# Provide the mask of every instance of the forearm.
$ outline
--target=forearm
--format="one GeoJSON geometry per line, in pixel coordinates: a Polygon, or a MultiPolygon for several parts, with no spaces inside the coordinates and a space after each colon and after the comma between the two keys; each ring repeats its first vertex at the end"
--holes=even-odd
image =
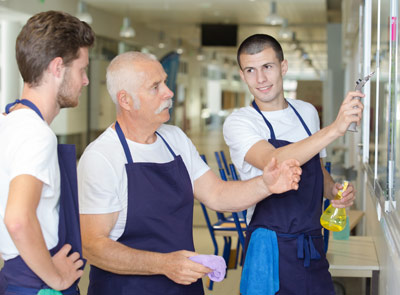
{"type": "Polygon", "coordinates": [[[335,184],[334,180],[333,179],[330,174],[326,171],[326,169],[322,166],[323,175],[324,179],[324,197],[331,200],[334,199],[335,195],[333,193],[333,188],[335,184]]]}
{"type": "Polygon", "coordinates": [[[263,181],[262,176],[259,176],[246,181],[221,181],[216,189],[210,189],[211,196],[204,200],[203,203],[209,208],[216,211],[225,212],[236,212],[244,210],[254,205],[271,194],[267,187],[263,181]]]}
{"type": "Polygon", "coordinates": [[[334,129],[333,125],[329,125],[310,136],[300,141],[286,145],[282,147],[276,148],[270,151],[267,157],[264,157],[263,161],[261,165],[259,164],[257,168],[263,169],[268,162],[274,157],[281,163],[286,160],[291,159],[295,159],[299,161],[301,166],[304,164],[317,154],[323,149],[340,136],[340,134],[334,129]]]}
{"type": "Polygon", "coordinates": [[[46,246],[40,226],[36,216],[32,216],[20,212],[15,215],[6,211],[5,222],[11,237],[21,256],[24,261],[33,272],[47,284],[50,285],[58,284],[62,279],[53,263],[49,252],[46,246]]]}
{"type": "Polygon", "coordinates": [[[163,274],[163,268],[164,258],[162,253],[152,252],[134,249],[112,240],[106,237],[101,237],[91,241],[92,242],[87,241],[83,243],[83,256],[88,259],[89,263],[94,265],[102,269],[113,273],[125,275],[148,275],[163,274]]]}

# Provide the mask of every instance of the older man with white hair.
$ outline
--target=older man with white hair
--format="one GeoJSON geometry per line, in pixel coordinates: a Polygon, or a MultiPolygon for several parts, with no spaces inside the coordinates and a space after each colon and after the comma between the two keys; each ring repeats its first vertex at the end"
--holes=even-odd
{"type": "Polygon", "coordinates": [[[213,270],[187,258],[195,256],[192,233],[193,203],[194,197],[213,210],[224,211],[238,211],[249,207],[273,193],[297,189],[301,171],[296,160],[288,160],[280,165],[273,159],[265,169],[263,176],[244,182],[225,182],[219,179],[202,160],[189,138],[177,127],[164,124],[170,119],[169,109],[172,105],[173,94],[165,84],[167,76],[161,65],[153,56],[137,52],[129,52],[117,56],[110,64],[107,70],[107,88],[116,105],[117,119],[102,135],[87,147],[80,161],[78,169],[81,220],[84,255],[92,265],[90,276],[89,294],[204,294],[200,278],[213,270]]]}

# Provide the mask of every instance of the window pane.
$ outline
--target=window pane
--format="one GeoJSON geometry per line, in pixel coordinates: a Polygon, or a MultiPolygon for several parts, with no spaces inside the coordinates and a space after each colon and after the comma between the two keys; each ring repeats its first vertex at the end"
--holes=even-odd
{"type": "Polygon", "coordinates": [[[380,54],[379,59],[380,59],[379,100],[379,116],[378,139],[378,181],[383,191],[387,192],[388,143],[389,123],[389,106],[388,104],[390,100],[389,78],[390,70],[390,41],[389,37],[390,29],[390,0],[383,0],[381,3],[381,18],[380,31],[380,54]]]}

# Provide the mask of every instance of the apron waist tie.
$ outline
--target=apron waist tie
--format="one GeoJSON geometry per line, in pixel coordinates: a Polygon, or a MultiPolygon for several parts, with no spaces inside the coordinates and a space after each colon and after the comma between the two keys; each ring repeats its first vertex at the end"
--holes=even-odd
{"type": "Polygon", "coordinates": [[[309,235],[304,233],[296,234],[291,234],[277,233],[278,238],[279,237],[286,238],[297,238],[297,255],[298,259],[304,259],[304,267],[307,267],[306,268],[310,266],[310,261],[313,260],[317,260],[321,259],[321,256],[314,246],[313,239],[316,238],[322,238],[322,234],[320,235],[309,235]]]}

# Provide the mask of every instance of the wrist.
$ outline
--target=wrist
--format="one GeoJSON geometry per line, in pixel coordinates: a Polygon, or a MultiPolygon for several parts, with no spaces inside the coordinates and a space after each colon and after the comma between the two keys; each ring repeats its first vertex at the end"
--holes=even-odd
{"type": "Polygon", "coordinates": [[[164,275],[168,274],[167,273],[168,266],[168,253],[154,253],[154,263],[152,263],[152,266],[150,266],[149,272],[155,275],[159,274],[164,275]]]}
{"type": "Polygon", "coordinates": [[[267,197],[272,194],[269,188],[267,183],[265,181],[263,176],[260,176],[258,180],[258,186],[260,189],[260,193],[262,196],[267,197]]]}
{"type": "Polygon", "coordinates": [[[55,270],[49,275],[47,280],[45,280],[45,283],[51,288],[55,290],[60,290],[60,286],[64,285],[63,284],[63,279],[61,275],[55,267],[55,270]]]}
{"type": "Polygon", "coordinates": [[[326,127],[326,134],[328,139],[330,143],[336,139],[342,136],[343,135],[338,128],[338,127],[335,126],[335,122],[333,122],[333,123],[326,127]]]}

